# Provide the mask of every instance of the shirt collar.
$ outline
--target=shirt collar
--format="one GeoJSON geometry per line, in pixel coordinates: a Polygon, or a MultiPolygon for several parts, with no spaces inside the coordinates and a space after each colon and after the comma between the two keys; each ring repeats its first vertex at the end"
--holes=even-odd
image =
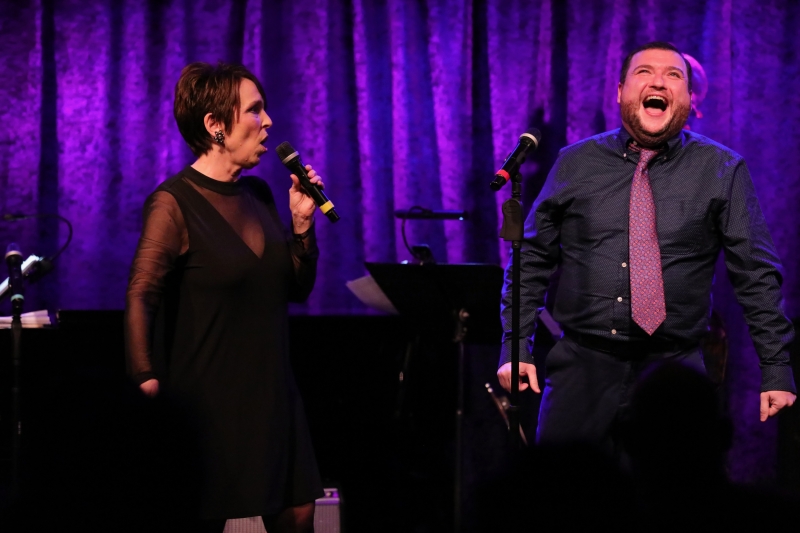
{"type": "MultiPolygon", "coordinates": [[[[687,139],[685,132],[687,130],[682,130],[678,134],[666,141],[666,149],[662,149],[661,153],[669,158],[672,158],[677,150],[678,150],[686,143],[687,139]]],[[[618,141],[618,146],[620,155],[624,155],[628,150],[628,146],[634,140],[624,127],[620,127],[617,137],[618,141]]]]}

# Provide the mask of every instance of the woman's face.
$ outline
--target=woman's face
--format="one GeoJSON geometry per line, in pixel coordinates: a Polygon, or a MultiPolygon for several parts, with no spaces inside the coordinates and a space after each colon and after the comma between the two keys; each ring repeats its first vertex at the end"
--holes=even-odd
{"type": "Polygon", "coordinates": [[[268,137],[267,129],[272,125],[272,121],[265,111],[265,104],[255,84],[250,79],[243,79],[239,85],[240,109],[229,134],[225,134],[224,151],[228,153],[232,163],[243,168],[252,168],[260,162],[260,157],[268,150],[264,145],[268,137]]]}

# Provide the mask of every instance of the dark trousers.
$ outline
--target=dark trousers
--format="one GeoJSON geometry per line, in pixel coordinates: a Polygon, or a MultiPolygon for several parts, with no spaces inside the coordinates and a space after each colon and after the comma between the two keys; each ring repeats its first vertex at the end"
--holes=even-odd
{"type": "Polygon", "coordinates": [[[680,362],[705,374],[705,369],[701,352],[697,346],[687,349],[650,350],[634,351],[622,354],[609,353],[581,345],[572,337],[565,335],[553,348],[547,356],[545,367],[546,379],[540,408],[537,435],[537,442],[544,445],[574,442],[588,443],[612,454],[619,452],[614,429],[616,424],[625,414],[635,383],[644,370],[655,363],[671,361],[680,362]]]}

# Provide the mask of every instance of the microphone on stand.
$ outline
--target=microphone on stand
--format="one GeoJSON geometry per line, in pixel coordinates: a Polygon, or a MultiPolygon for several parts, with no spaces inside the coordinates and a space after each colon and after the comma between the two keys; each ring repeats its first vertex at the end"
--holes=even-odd
{"type": "MultiPolygon", "coordinates": [[[[24,279],[28,284],[39,280],[53,269],[53,263],[70,244],[73,234],[73,229],[70,221],[56,213],[36,213],[32,214],[18,213],[1,213],[0,221],[16,221],[28,219],[56,218],[63,222],[67,225],[69,232],[66,242],[54,255],[46,257],[42,256],[30,255],[25,261],[21,261],[21,254],[15,242],[9,245],[5,256],[9,269],[18,267],[21,272],[21,282],[14,285],[19,289],[13,294],[19,294],[19,299],[24,302],[24,279]],[[20,261],[19,267],[11,264],[20,261]]],[[[0,300],[12,290],[10,277],[0,282],[0,300]]]]}
{"type": "Polygon", "coordinates": [[[317,185],[310,182],[305,167],[301,161],[299,153],[287,142],[283,142],[276,147],[276,152],[284,165],[294,174],[299,178],[300,183],[315,203],[331,222],[335,222],[340,219],[339,215],[335,211],[333,203],[329,200],[322,188],[317,185]]]}
{"type": "Polygon", "coordinates": [[[9,243],[5,256],[5,260],[7,264],[9,273],[9,288],[11,296],[12,307],[15,314],[20,314],[24,303],[24,285],[22,271],[22,256],[18,246],[14,243],[9,243]]]}
{"type": "Polygon", "coordinates": [[[495,173],[495,177],[489,186],[493,191],[497,191],[505,185],[519,170],[521,166],[525,161],[528,152],[536,149],[541,139],[541,132],[535,128],[531,128],[520,136],[518,144],[504,162],[501,168],[495,173]]]}
{"type": "MultiPolygon", "coordinates": [[[[48,258],[32,255],[22,262],[20,269],[23,277],[30,283],[37,281],[47,273],[52,270],[53,266],[52,261],[48,258]]],[[[8,277],[0,283],[0,302],[10,291],[10,279],[8,277]]]]}

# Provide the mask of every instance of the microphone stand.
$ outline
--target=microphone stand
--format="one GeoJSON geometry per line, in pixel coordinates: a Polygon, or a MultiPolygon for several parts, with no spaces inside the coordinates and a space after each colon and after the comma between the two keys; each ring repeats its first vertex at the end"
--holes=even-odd
{"type": "Polygon", "coordinates": [[[512,243],[512,333],[511,388],[510,403],[508,407],[509,439],[509,446],[513,453],[520,450],[519,392],[519,344],[518,340],[520,335],[520,256],[521,242],[524,236],[524,226],[522,214],[521,191],[522,175],[518,172],[511,177],[512,187],[512,196],[502,205],[503,221],[500,236],[503,240],[512,243]]]}
{"type": "Polygon", "coordinates": [[[13,382],[12,387],[12,429],[13,433],[12,440],[11,483],[11,491],[12,501],[16,501],[20,493],[20,466],[21,428],[21,341],[22,326],[21,317],[24,304],[24,298],[21,294],[17,294],[12,297],[12,321],[11,325],[12,341],[13,382]]]}
{"type": "Polygon", "coordinates": [[[13,425],[12,460],[12,499],[16,500],[19,494],[20,482],[20,468],[19,464],[20,460],[21,428],[21,412],[20,408],[21,392],[21,341],[22,325],[21,321],[22,303],[13,306],[12,322],[11,326],[12,334],[13,379],[12,396],[12,421],[13,425]]]}
{"type": "MultiPolygon", "coordinates": [[[[22,326],[21,317],[24,305],[24,296],[18,294],[11,297],[12,310],[12,323],[11,321],[13,378],[12,389],[12,424],[13,428],[11,470],[11,490],[12,502],[16,500],[20,493],[20,459],[22,428],[21,417],[22,389],[21,364],[21,346],[22,326]]],[[[37,281],[53,269],[52,263],[49,259],[31,255],[23,264],[21,269],[23,274],[20,282],[25,283],[26,278],[29,283],[37,281]]],[[[0,300],[5,293],[0,292],[0,300]]]]}
{"type": "MultiPolygon", "coordinates": [[[[20,492],[20,458],[22,427],[21,420],[21,339],[22,327],[21,316],[24,305],[24,298],[22,294],[12,295],[12,321],[11,325],[12,337],[12,354],[13,374],[12,397],[12,417],[13,431],[11,467],[11,487],[12,503],[18,499],[20,492]]],[[[7,221],[15,221],[36,218],[56,218],[63,222],[67,225],[69,233],[66,241],[52,257],[47,258],[43,257],[31,256],[21,265],[22,275],[19,283],[24,286],[26,276],[32,284],[53,269],[53,262],[71,243],[73,232],[72,224],[65,218],[59,214],[45,213],[29,214],[15,213],[0,216],[0,220],[7,221]],[[34,272],[29,272],[29,268],[35,268],[34,272]]],[[[4,293],[0,291],[0,300],[4,293]]],[[[9,274],[9,289],[11,280],[9,274]]]]}
{"type": "Polygon", "coordinates": [[[464,338],[467,331],[466,324],[469,314],[465,309],[460,309],[456,315],[457,324],[453,341],[458,345],[457,379],[457,398],[455,438],[454,503],[454,533],[462,533],[462,490],[463,468],[463,431],[465,388],[465,353],[464,338]]]}

